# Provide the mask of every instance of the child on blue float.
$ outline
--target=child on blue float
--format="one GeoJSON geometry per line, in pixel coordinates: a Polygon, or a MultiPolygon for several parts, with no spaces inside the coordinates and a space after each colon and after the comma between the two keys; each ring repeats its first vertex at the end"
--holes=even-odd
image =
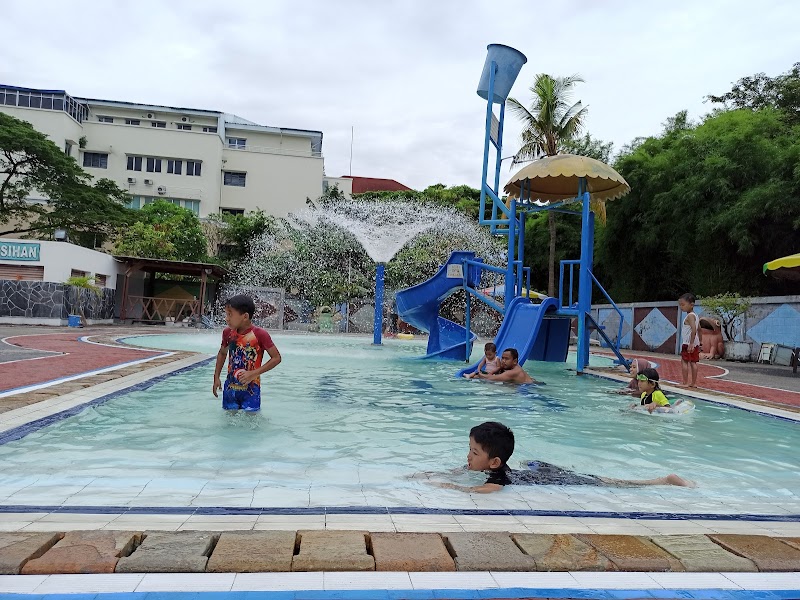
{"type": "MultiPolygon", "coordinates": [[[[651,413],[658,408],[670,408],[671,404],[662,391],[659,384],[659,374],[655,369],[647,368],[642,370],[636,375],[636,379],[640,394],[640,406],[646,407],[647,411],[651,413]]],[[[638,406],[633,404],[632,407],[638,406]]]]}
{"type": "Polygon", "coordinates": [[[212,392],[216,398],[219,389],[223,387],[220,380],[221,371],[227,357],[228,361],[228,369],[223,390],[223,410],[243,410],[249,412],[256,412],[260,410],[261,398],[260,376],[280,364],[281,355],[267,331],[252,324],[251,320],[255,310],[254,300],[244,295],[236,295],[227,300],[225,304],[226,321],[228,325],[223,331],[221,347],[217,355],[212,392]],[[262,367],[262,360],[265,351],[270,359],[262,367]]]}
{"type": "Polygon", "coordinates": [[[502,490],[505,485],[588,485],[630,487],[657,485],[670,485],[694,487],[695,484],[674,474],[659,478],[647,480],[623,480],[580,474],[540,461],[533,461],[528,464],[529,470],[512,470],[507,464],[514,450],[515,441],[513,432],[506,426],[497,422],[486,422],[472,428],[470,432],[467,468],[471,471],[483,471],[489,476],[484,484],[477,486],[463,486],[447,482],[433,482],[440,487],[473,493],[490,493],[502,490]]]}

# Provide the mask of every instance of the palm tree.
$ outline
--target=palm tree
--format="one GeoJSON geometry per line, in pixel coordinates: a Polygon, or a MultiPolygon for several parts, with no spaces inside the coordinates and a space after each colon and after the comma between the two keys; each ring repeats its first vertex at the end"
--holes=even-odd
{"type": "MultiPolygon", "coordinates": [[[[521,137],[522,146],[514,157],[512,164],[558,154],[566,142],[573,139],[581,130],[588,108],[582,106],[580,101],[570,105],[572,89],[576,84],[584,81],[579,75],[555,78],[547,74],[538,74],[531,89],[532,101],[529,109],[514,98],[508,98],[508,105],[513,113],[522,120],[524,127],[521,137]]],[[[549,254],[548,295],[555,296],[555,266],[556,232],[555,214],[551,210],[548,214],[549,236],[549,254]]]]}

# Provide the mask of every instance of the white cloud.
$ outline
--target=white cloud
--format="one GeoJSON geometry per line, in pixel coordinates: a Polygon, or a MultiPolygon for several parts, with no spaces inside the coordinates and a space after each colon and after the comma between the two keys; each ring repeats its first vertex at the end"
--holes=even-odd
{"type": "MultiPolygon", "coordinates": [[[[577,88],[575,98],[589,105],[588,130],[595,136],[622,145],[636,136],[655,134],[665,119],[685,107],[696,118],[709,110],[702,97],[725,91],[737,78],[760,71],[775,74],[787,70],[800,54],[800,36],[796,35],[796,5],[790,1],[761,3],[716,0],[703,2],[568,1],[564,2],[445,0],[234,2],[145,0],[81,5],[44,0],[36,3],[13,0],[4,3],[0,31],[0,83],[67,90],[74,95],[229,111],[264,124],[323,130],[327,173],[337,175],[348,173],[351,125],[355,127],[353,174],[393,178],[419,189],[434,183],[479,185],[485,106],[475,93],[488,42],[512,44],[529,57],[512,94],[524,101],[528,99],[527,87],[536,73],[581,74],[586,82],[577,88]]],[[[504,155],[512,154],[518,143],[519,125],[508,119],[504,155]]]]}

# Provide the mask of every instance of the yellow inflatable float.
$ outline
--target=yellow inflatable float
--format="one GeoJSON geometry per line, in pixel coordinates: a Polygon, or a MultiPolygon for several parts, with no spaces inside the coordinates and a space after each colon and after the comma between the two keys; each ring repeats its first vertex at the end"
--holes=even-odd
{"type": "Polygon", "coordinates": [[[409,340],[414,339],[414,334],[406,333],[397,333],[396,336],[397,339],[405,340],[409,340]]]}

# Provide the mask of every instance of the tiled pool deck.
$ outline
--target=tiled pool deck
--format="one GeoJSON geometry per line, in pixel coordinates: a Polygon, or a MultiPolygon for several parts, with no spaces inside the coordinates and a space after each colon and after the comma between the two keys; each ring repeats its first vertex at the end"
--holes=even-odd
{"type": "MultiPolygon", "coordinates": [[[[710,508],[693,513],[621,513],[599,510],[558,510],[560,497],[547,510],[527,505],[499,510],[480,502],[453,509],[385,508],[371,506],[329,507],[316,501],[296,508],[245,506],[89,506],[56,498],[49,504],[15,503],[0,499],[0,573],[37,573],[0,578],[0,592],[25,594],[188,591],[219,592],[271,591],[301,598],[298,591],[373,590],[375,594],[359,597],[535,597],[603,597],[697,597],[736,598],[744,590],[759,590],[762,598],[778,598],[800,587],[800,508],[785,504],[734,516],[710,508]],[[80,576],[63,573],[112,573],[117,570],[128,574],[80,576]],[[286,571],[282,574],[235,574],[242,571],[286,571]],[[368,573],[335,572],[391,570],[371,579],[368,573]],[[192,575],[157,575],[165,571],[192,575]],[[577,593],[589,588],[595,596],[577,593]],[[791,571],[778,574],[756,571],[791,571]]],[[[26,426],[36,427],[116,392],[138,386],[209,359],[204,355],[181,352],[143,354],[117,342],[118,335],[99,332],[79,342],[73,333],[68,352],[84,369],[41,370],[45,382],[28,382],[39,396],[19,390],[0,391],[0,439],[24,435],[26,426]],[[103,349],[102,374],[90,359],[80,357],[83,346],[103,349]]],[[[697,397],[796,421],[800,414],[790,408],[749,402],[746,398],[702,390],[697,397]]],[[[55,345],[64,348],[63,333],[55,345]]],[[[625,379],[602,371],[601,376],[625,379]]]]}

